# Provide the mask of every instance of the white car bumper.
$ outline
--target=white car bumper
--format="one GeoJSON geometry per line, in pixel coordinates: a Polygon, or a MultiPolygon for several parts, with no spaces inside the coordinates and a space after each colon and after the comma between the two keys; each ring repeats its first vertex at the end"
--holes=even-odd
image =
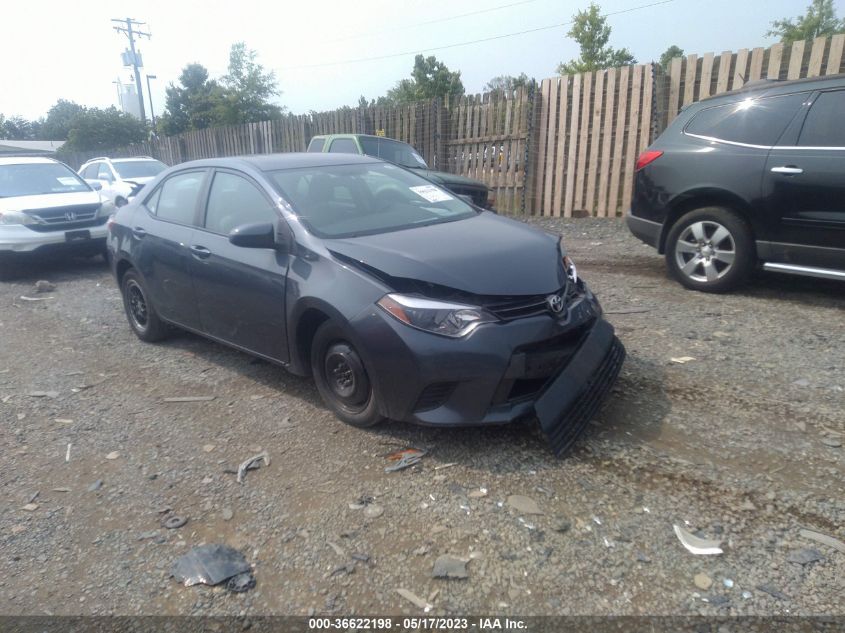
{"type": "Polygon", "coordinates": [[[95,248],[97,241],[104,240],[108,234],[107,226],[104,224],[82,228],[44,232],[34,231],[22,225],[0,226],[0,254],[30,253],[42,248],[62,250],[66,248],[70,250],[78,249],[95,248]]]}

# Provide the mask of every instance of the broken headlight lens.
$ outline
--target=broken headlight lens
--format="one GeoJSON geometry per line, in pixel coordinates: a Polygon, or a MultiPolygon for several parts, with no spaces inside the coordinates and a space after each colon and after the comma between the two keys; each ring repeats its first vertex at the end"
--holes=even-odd
{"type": "Polygon", "coordinates": [[[36,219],[25,213],[17,211],[4,211],[0,213],[0,225],[32,225],[38,223],[36,219]]]}
{"type": "Polygon", "coordinates": [[[377,302],[379,307],[398,320],[414,328],[449,337],[461,337],[470,333],[480,324],[497,321],[495,316],[478,307],[398,294],[387,294],[377,302]]]}
{"type": "Polygon", "coordinates": [[[576,266],[572,258],[567,255],[563,241],[563,237],[560,237],[559,242],[559,251],[560,251],[564,268],[569,279],[574,283],[578,283],[578,275],[576,266]]]}

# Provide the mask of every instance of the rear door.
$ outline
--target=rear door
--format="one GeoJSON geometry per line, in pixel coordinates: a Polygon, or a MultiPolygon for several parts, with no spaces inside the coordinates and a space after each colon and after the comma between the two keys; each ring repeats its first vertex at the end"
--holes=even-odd
{"type": "Polygon", "coordinates": [[[248,224],[284,222],[270,198],[257,182],[241,172],[220,169],[214,172],[202,225],[193,235],[191,245],[191,263],[197,302],[203,331],[213,337],[280,362],[288,361],[285,313],[285,290],[289,256],[271,248],[246,248],[232,245],[227,238],[233,228],[248,224]]]}
{"type": "Polygon", "coordinates": [[[774,147],[769,156],[764,177],[764,195],[772,217],[777,223],[776,243],[772,245],[774,258],[782,261],[813,266],[845,268],[845,118],[845,89],[815,93],[794,145],[774,147]]]}
{"type": "Polygon", "coordinates": [[[200,210],[200,204],[208,173],[206,169],[194,169],[175,173],[162,182],[144,201],[143,205],[132,217],[132,246],[133,260],[147,283],[153,304],[160,316],[167,320],[192,329],[200,329],[200,324],[190,266],[190,247],[200,210]]]}

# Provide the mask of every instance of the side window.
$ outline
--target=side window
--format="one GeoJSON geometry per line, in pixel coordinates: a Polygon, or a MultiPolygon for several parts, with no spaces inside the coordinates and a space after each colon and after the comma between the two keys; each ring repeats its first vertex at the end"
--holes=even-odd
{"type": "Polygon", "coordinates": [[[147,208],[160,219],[186,225],[193,224],[199,195],[202,189],[205,174],[204,170],[174,175],[166,180],[159,189],[146,203],[147,208]]]}
{"type": "Polygon", "coordinates": [[[83,173],[83,178],[88,179],[97,179],[97,176],[99,168],[99,164],[95,163],[87,166],[83,173]]]}
{"type": "Polygon", "coordinates": [[[329,152],[334,153],[347,153],[358,154],[359,152],[356,143],[351,139],[337,139],[332,142],[329,152]]]}
{"type": "Polygon", "coordinates": [[[308,149],[307,147],[307,152],[322,152],[325,141],[325,138],[313,138],[309,144],[308,149]]]}
{"type": "Polygon", "coordinates": [[[836,147],[845,148],[845,128],[842,117],[845,110],[845,91],[837,91],[821,93],[813,104],[804,122],[798,141],[798,146],[817,147],[836,147]]]}
{"type": "Polygon", "coordinates": [[[265,196],[253,183],[242,177],[226,172],[218,172],[214,177],[210,191],[205,221],[205,228],[213,232],[221,234],[227,234],[234,228],[246,224],[273,222],[276,217],[276,212],[265,196]]]}
{"type": "Polygon", "coordinates": [[[773,146],[781,135],[807,97],[807,92],[787,95],[757,99],[748,99],[735,103],[703,109],[686,125],[685,132],[726,141],[765,146],[773,146]]]}
{"type": "Polygon", "coordinates": [[[113,182],[114,178],[110,168],[106,163],[100,163],[98,167],[98,172],[96,178],[109,182],[113,182]]]}

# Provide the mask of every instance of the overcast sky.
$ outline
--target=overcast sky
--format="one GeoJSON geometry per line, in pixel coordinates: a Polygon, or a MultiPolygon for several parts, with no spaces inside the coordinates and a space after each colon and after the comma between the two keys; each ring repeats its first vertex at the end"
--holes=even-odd
{"type": "MultiPolygon", "coordinates": [[[[166,83],[176,80],[184,64],[199,61],[215,76],[225,73],[231,43],[242,40],[259,53],[259,62],[276,73],[283,95],[277,100],[295,113],[355,105],[361,93],[369,98],[383,94],[399,79],[409,75],[415,52],[434,54],[454,70],[460,70],[467,92],[480,92],[485,82],[495,75],[525,73],[539,79],[552,76],[558,62],[578,56],[578,45],[565,37],[567,26],[470,45],[433,50],[440,47],[563,23],[589,3],[585,0],[426,0],[420,3],[397,0],[323,0],[262,2],[255,0],[201,1],[162,0],[85,2],[61,0],[4,0],[0,20],[0,114],[40,118],[59,97],[99,108],[118,103],[114,80],[131,81],[131,70],[121,66],[120,54],[127,45],[125,36],[112,30],[111,18],[129,17],[146,22],[153,38],[140,41],[146,73],[158,75],[152,83],[155,113],[162,113],[166,83]],[[333,64],[340,61],[398,54],[378,61],[333,64]],[[448,20],[443,19],[498,7],[502,8],[448,20]]],[[[668,3],[609,17],[612,46],[629,48],[640,62],[655,59],[672,43],[690,53],[718,52],[771,44],[773,40],[764,36],[772,19],[803,13],[810,0],[673,0],[668,3]]],[[[601,0],[602,12],[611,13],[652,3],[659,0],[601,0]]],[[[836,0],[837,10],[841,16],[845,0],[836,0]]]]}

